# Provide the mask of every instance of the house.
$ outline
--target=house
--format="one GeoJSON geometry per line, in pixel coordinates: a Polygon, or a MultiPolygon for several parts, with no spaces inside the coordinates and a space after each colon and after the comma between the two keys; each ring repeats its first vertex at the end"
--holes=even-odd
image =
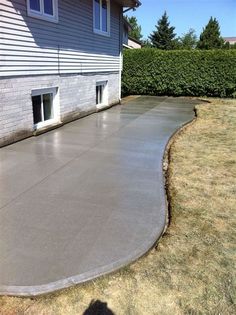
{"type": "Polygon", "coordinates": [[[236,37],[224,37],[224,41],[230,43],[228,44],[232,45],[236,44],[236,37]]]}
{"type": "Polygon", "coordinates": [[[134,8],[140,5],[139,0],[1,0],[0,7],[0,146],[16,141],[60,125],[119,102],[121,97],[121,78],[123,23],[123,8],[134,8]]]}
{"type": "Polygon", "coordinates": [[[141,49],[142,47],[142,43],[139,41],[129,36],[128,39],[128,45],[130,49],[141,49]]]}
{"type": "Polygon", "coordinates": [[[129,33],[132,29],[132,27],[130,23],[124,18],[123,31],[123,48],[126,49],[138,49],[142,48],[142,45],[140,41],[138,41],[130,36],[129,37],[129,33]]]}
{"type": "Polygon", "coordinates": [[[129,48],[128,45],[128,41],[129,33],[132,29],[132,27],[128,21],[124,18],[123,21],[123,47],[125,48],[129,48]]]}

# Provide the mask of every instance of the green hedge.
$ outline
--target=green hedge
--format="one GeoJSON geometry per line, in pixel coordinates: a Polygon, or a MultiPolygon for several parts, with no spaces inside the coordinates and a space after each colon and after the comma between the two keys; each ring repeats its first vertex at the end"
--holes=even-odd
{"type": "Polygon", "coordinates": [[[205,96],[236,97],[236,50],[216,50],[202,51],[198,50],[186,51],[162,51],[155,49],[140,49],[138,50],[128,50],[124,51],[124,64],[122,86],[123,95],[135,94],[148,95],[166,95],[179,96],[183,95],[190,96],[205,96]]]}

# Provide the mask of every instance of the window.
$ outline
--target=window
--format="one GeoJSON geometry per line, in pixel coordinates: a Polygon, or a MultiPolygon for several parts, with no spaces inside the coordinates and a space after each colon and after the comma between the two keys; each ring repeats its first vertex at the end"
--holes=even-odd
{"type": "Polygon", "coordinates": [[[36,90],[32,91],[32,99],[33,119],[35,127],[43,127],[43,126],[56,121],[59,120],[59,116],[57,102],[57,88],[48,88],[50,89],[36,90]]]}
{"type": "Polygon", "coordinates": [[[108,101],[107,88],[107,81],[103,82],[98,82],[96,85],[96,105],[99,106],[107,105],[108,101]]]}
{"type": "Polygon", "coordinates": [[[27,0],[27,9],[28,15],[34,17],[47,20],[49,21],[56,22],[58,21],[58,0],[27,0]]]}
{"type": "Polygon", "coordinates": [[[108,0],[94,0],[94,32],[104,35],[109,35],[110,23],[110,1],[108,0]]]}
{"type": "Polygon", "coordinates": [[[97,85],[96,88],[96,105],[102,104],[103,102],[103,92],[104,86],[102,85],[97,85]]]}

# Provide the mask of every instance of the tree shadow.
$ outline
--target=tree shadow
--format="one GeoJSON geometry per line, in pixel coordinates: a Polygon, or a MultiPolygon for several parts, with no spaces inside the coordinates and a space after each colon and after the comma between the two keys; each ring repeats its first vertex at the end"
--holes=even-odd
{"type": "Polygon", "coordinates": [[[111,310],[108,307],[106,302],[102,302],[98,300],[94,301],[95,300],[92,300],[89,306],[85,311],[83,314],[84,315],[115,315],[115,313],[111,310]]]}

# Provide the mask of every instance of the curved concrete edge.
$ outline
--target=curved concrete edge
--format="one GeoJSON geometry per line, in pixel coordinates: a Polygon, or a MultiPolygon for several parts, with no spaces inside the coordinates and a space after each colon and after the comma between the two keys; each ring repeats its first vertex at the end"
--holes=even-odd
{"type": "MultiPolygon", "coordinates": [[[[0,295],[14,296],[27,297],[31,297],[43,295],[51,293],[93,280],[102,276],[110,274],[124,267],[129,265],[142,257],[150,251],[157,243],[161,238],[165,232],[168,226],[169,215],[168,211],[167,202],[167,197],[165,187],[165,178],[163,168],[163,162],[165,153],[172,138],[184,127],[192,123],[197,118],[196,117],[180,125],[172,134],[169,138],[162,153],[162,162],[160,168],[161,173],[162,171],[162,183],[161,187],[162,193],[162,200],[160,201],[162,205],[160,210],[159,224],[155,230],[154,229],[150,235],[150,238],[143,243],[134,251],[130,255],[119,260],[111,264],[97,268],[82,274],[73,276],[60,280],[43,285],[33,286],[0,286],[0,295]]],[[[196,111],[194,106],[194,111],[196,115],[196,111]]]]}
{"type": "MultiPolygon", "coordinates": [[[[82,274],[74,276],[54,282],[43,285],[33,286],[0,286],[0,294],[2,295],[27,297],[34,296],[42,295],[71,287],[71,286],[84,283],[97,278],[117,271],[123,267],[129,265],[137,260],[147,253],[156,243],[161,237],[165,229],[167,216],[166,198],[165,191],[163,191],[163,198],[164,205],[162,205],[162,209],[159,211],[164,215],[160,218],[161,224],[161,228],[158,228],[152,232],[149,239],[147,240],[128,256],[121,259],[111,264],[104,266],[98,268],[82,274]]],[[[164,182],[163,187],[164,189],[164,182]]]]}

